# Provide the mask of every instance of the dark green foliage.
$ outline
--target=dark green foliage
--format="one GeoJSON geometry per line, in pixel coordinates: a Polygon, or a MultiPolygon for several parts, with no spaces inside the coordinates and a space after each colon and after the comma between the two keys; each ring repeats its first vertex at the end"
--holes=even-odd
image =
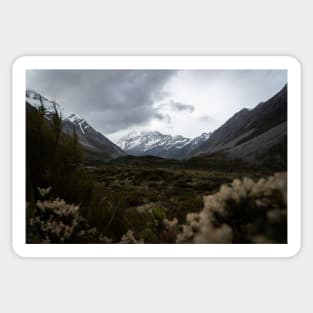
{"type": "Polygon", "coordinates": [[[122,195],[119,191],[115,191],[104,189],[102,184],[95,184],[91,201],[86,209],[82,214],[86,217],[90,224],[94,226],[103,233],[116,241],[118,241],[128,230],[124,222],[124,212],[126,207],[125,200],[122,195]]]}
{"type": "MultiPolygon", "coordinates": [[[[102,165],[88,168],[88,172],[95,180],[94,198],[88,209],[87,217],[91,224],[102,230],[105,234],[115,239],[125,232],[125,227],[131,229],[136,233],[147,232],[145,225],[142,221],[143,217],[135,210],[142,205],[157,204],[157,208],[164,208],[162,217],[170,219],[177,218],[179,222],[184,222],[187,213],[200,211],[203,207],[203,196],[217,191],[221,184],[231,182],[239,174],[234,170],[229,172],[193,167],[183,161],[169,160],[152,157],[124,157],[102,165]]],[[[248,173],[242,171],[242,176],[248,173]]]]}
{"type": "Polygon", "coordinates": [[[67,135],[62,132],[62,120],[57,110],[53,114],[49,114],[50,118],[48,121],[45,117],[46,112],[43,106],[37,110],[27,105],[26,157],[27,179],[27,200],[32,202],[39,197],[36,188],[37,186],[44,187],[52,186],[52,195],[56,197],[60,197],[71,203],[78,203],[87,204],[90,200],[92,189],[92,182],[81,165],[83,153],[81,148],[78,143],[76,133],[72,136],[67,135]]]}

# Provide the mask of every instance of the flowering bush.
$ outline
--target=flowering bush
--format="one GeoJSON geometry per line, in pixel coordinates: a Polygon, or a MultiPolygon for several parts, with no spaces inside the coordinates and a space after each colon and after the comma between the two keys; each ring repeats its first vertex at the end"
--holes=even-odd
{"type": "Polygon", "coordinates": [[[121,241],[118,243],[123,244],[131,244],[144,243],[144,240],[142,239],[138,240],[136,239],[132,230],[128,230],[128,232],[122,236],[121,241]]]}
{"type": "MultiPolygon", "coordinates": [[[[57,198],[52,200],[38,200],[35,206],[31,208],[31,213],[28,219],[28,243],[87,243],[91,242],[98,243],[111,243],[110,239],[103,235],[98,233],[97,229],[89,226],[86,219],[79,214],[79,206],[68,204],[62,199],[57,198]]],[[[47,196],[51,189],[51,187],[46,189],[42,188],[37,188],[43,197],[47,196]]]]}
{"type": "MultiPolygon", "coordinates": [[[[124,218],[120,221],[123,225],[123,231],[113,236],[108,231],[98,232],[99,228],[91,227],[86,218],[81,216],[79,206],[70,204],[61,199],[38,200],[31,208],[27,221],[28,243],[115,243],[128,244],[151,243],[287,243],[287,173],[278,173],[273,176],[255,181],[249,178],[236,179],[230,184],[221,186],[219,192],[204,197],[204,207],[199,213],[187,213],[185,224],[179,225],[176,217],[169,221],[167,215],[168,209],[158,202],[151,202],[140,206],[127,208],[119,218],[124,218]]],[[[42,198],[47,197],[52,188],[37,188],[42,198]]],[[[110,221],[106,225],[110,225],[116,215],[112,213],[110,221]]]]}
{"type": "Polygon", "coordinates": [[[278,173],[266,179],[262,178],[256,182],[248,178],[234,180],[231,185],[222,185],[218,193],[204,197],[204,207],[201,212],[188,214],[186,218],[186,224],[182,225],[181,230],[177,237],[177,243],[286,243],[287,239],[287,173],[278,173]]]}

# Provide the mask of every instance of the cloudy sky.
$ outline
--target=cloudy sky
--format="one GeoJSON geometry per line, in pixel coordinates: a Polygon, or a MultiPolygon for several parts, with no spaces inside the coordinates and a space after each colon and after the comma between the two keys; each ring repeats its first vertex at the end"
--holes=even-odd
{"type": "Polygon", "coordinates": [[[203,132],[213,131],[239,110],[243,108],[253,108],[259,103],[268,99],[282,88],[287,83],[287,71],[281,70],[131,70],[28,70],[26,76],[27,88],[33,89],[49,99],[57,102],[64,108],[65,112],[74,112],[82,116],[96,129],[115,142],[122,136],[132,131],[151,130],[158,130],[163,133],[188,137],[194,137],[199,135],[203,132]]]}

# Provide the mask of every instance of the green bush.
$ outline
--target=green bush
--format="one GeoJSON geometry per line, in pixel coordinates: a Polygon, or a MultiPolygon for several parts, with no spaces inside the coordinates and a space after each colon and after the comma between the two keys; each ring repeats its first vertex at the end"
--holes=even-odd
{"type": "Polygon", "coordinates": [[[128,229],[132,229],[138,238],[142,238],[143,242],[152,243],[158,243],[162,242],[162,233],[164,229],[163,221],[166,217],[167,209],[159,203],[155,202],[155,203],[151,202],[144,205],[139,206],[136,208],[129,208],[125,211],[124,218],[125,224],[128,229]]]}
{"type": "Polygon", "coordinates": [[[125,211],[127,206],[124,198],[122,193],[110,190],[105,190],[101,184],[95,184],[94,187],[91,200],[89,204],[83,212],[83,216],[86,217],[90,224],[94,226],[102,232],[106,234],[114,240],[116,241],[120,239],[123,234],[125,234],[128,229],[124,221],[125,211]]]}
{"type": "Polygon", "coordinates": [[[83,151],[78,142],[75,127],[72,135],[65,134],[62,130],[63,125],[62,118],[56,109],[54,113],[50,114],[48,120],[44,107],[36,109],[27,104],[26,155],[27,181],[27,201],[33,203],[37,200],[39,195],[36,186],[52,186],[52,196],[56,197],[60,197],[71,203],[79,203],[83,206],[89,204],[91,198],[93,183],[81,165],[83,158],[83,151]]]}

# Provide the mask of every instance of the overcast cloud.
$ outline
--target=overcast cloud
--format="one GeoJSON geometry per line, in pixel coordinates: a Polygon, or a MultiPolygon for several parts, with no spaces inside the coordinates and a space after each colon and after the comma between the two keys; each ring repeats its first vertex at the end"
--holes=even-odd
{"type": "Polygon", "coordinates": [[[195,108],[194,107],[193,105],[174,101],[175,100],[170,100],[170,101],[163,103],[161,103],[157,106],[158,110],[161,110],[165,108],[168,108],[174,111],[186,111],[193,112],[195,108]]]}
{"type": "Polygon", "coordinates": [[[91,125],[114,141],[131,131],[146,129],[157,130],[175,135],[180,134],[187,137],[193,137],[205,132],[212,131],[222,124],[235,113],[244,107],[253,108],[260,102],[268,99],[282,88],[287,83],[287,72],[283,70],[185,70],[181,71],[163,70],[27,70],[27,88],[33,89],[49,99],[58,102],[66,112],[74,112],[85,118],[91,125]]]}
{"type": "Polygon", "coordinates": [[[168,119],[166,116],[152,109],[153,104],[166,96],[166,93],[163,88],[170,78],[175,75],[175,71],[155,70],[151,71],[133,70],[38,70],[27,72],[27,86],[32,89],[61,104],[64,108],[66,112],[72,111],[81,115],[95,127],[108,134],[137,125],[144,124],[155,118],[159,120],[168,119]]]}

